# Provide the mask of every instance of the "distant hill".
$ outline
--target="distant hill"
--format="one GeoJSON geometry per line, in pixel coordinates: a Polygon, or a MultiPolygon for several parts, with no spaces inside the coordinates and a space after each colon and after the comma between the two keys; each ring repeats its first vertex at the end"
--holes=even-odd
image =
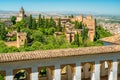
{"type": "MultiPolygon", "coordinates": [[[[38,17],[39,14],[41,14],[48,17],[52,16],[63,17],[67,15],[69,15],[74,14],[72,15],[77,16],[81,14],[82,14],[86,16],[87,15],[92,15],[94,17],[110,17],[117,16],[118,18],[118,15],[106,15],[93,12],[88,12],[90,11],[84,12],[83,12],[75,11],[77,12],[73,11],[48,11],[44,12],[36,11],[26,11],[26,13],[27,15],[32,14],[34,18],[35,17],[38,17]]],[[[11,16],[15,16],[20,12],[16,11],[8,11],[0,10],[0,18],[10,18],[11,16]]]]}

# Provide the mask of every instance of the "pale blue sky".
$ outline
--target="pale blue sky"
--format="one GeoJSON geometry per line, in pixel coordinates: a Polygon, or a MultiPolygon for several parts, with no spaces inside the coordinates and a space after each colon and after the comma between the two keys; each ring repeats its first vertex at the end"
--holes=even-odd
{"type": "Polygon", "coordinates": [[[120,15],[120,0],[0,0],[0,10],[7,10],[18,11],[22,5],[26,11],[51,11],[51,12],[54,11],[72,11],[87,12],[93,12],[103,14],[115,14],[120,15]]]}

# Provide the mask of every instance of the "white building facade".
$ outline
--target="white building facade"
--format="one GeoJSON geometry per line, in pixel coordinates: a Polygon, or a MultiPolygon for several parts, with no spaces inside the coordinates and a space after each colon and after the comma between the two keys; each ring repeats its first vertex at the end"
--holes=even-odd
{"type": "Polygon", "coordinates": [[[105,46],[103,47],[95,47],[76,49],[71,49],[53,50],[44,51],[28,52],[24,53],[20,54],[21,53],[9,54],[4,54],[0,55],[0,74],[4,76],[5,80],[14,80],[14,77],[16,73],[20,70],[25,70],[28,72],[27,76],[28,78],[24,80],[86,80],[84,79],[91,80],[120,80],[119,78],[120,68],[120,46],[105,46]],[[40,69],[42,69],[44,66],[47,70],[47,76],[45,76],[39,77],[40,69]]]}

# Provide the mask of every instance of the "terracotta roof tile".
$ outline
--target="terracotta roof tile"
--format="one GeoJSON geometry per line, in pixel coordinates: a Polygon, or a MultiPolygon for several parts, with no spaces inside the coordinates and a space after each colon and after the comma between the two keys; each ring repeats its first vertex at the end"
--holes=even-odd
{"type": "Polygon", "coordinates": [[[24,52],[14,53],[0,54],[0,63],[8,62],[23,61],[28,60],[43,59],[57,58],[62,57],[78,56],[87,55],[99,54],[108,53],[120,52],[120,46],[118,45],[115,45],[111,46],[106,46],[94,47],[78,48],[70,49],[72,48],[67,49],[63,49],[51,50],[46,50],[36,51],[24,52]]]}
{"type": "Polygon", "coordinates": [[[120,34],[119,34],[112,36],[100,39],[102,41],[112,43],[116,44],[120,44],[120,34]]]}

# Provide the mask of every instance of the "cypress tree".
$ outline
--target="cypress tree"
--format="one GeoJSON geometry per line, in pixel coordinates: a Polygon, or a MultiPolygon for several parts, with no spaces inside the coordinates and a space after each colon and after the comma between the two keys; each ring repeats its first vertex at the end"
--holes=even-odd
{"type": "Polygon", "coordinates": [[[17,27],[17,32],[20,32],[20,26],[17,27]]]}
{"type": "Polygon", "coordinates": [[[4,24],[0,24],[0,39],[4,40],[6,37],[6,32],[4,24]]]}
{"type": "Polygon", "coordinates": [[[28,26],[30,30],[32,27],[32,15],[30,15],[29,19],[29,23],[28,26]]]}
{"type": "Polygon", "coordinates": [[[78,46],[79,48],[80,44],[79,35],[77,31],[77,34],[75,34],[74,44],[78,46]]]}
{"type": "Polygon", "coordinates": [[[37,27],[36,20],[34,18],[32,21],[32,29],[37,29],[37,27]]]}
{"type": "Polygon", "coordinates": [[[85,43],[88,38],[88,29],[84,27],[84,28],[81,34],[82,38],[82,42],[85,43]]]}
{"type": "Polygon", "coordinates": [[[58,21],[57,31],[61,31],[60,32],[62,31],[61,21],[60,17],[58,21]]]}
{"type": "Polygon", "coordinates": [[[38,27],[41,27],[42,23],[41,13],[40,15],[39,13],[38,25],[38,27]]]}
{"type": "Polygon", "coordinates": [[[54,21],[52,17],[50,18],[49,27],[56,27],[56,22],[54,21]]]}

